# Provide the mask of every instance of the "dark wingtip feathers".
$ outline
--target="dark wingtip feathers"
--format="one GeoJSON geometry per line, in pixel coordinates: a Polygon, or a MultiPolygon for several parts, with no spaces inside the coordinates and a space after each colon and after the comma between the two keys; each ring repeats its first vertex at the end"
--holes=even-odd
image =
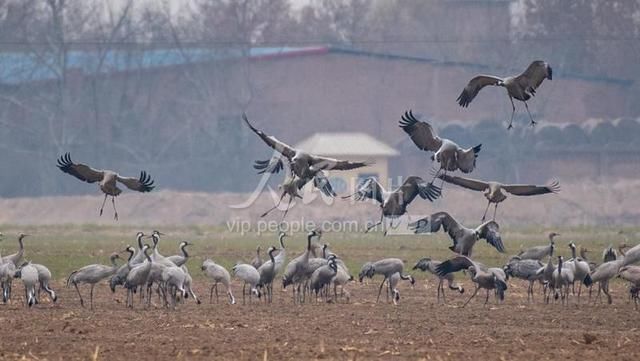
{"type": "Polygon", "coordinates": [[[552,80],[553,78],[553,74],[552,76],[553,72],[551,66],[547,65],[547,69],[548,73],[547,79],[552,80]]]}
{"type": "Polygon", "coordinates": [[[401,120],[399,122],[399,126],[404,130],[408,132],[409,132],[409,128],[418,123],[418,121],[412,113],[412,110],[408,110],[401,116],[401,120]]]}
{"type": "Polygon", "coordinates": [[[65,172],[73,165],[69,152],[68,152],[63,155],[57,160],[57,164],[58,168],[65,172]]]}
{"type": "Polygon", "coordinates": [[[149,192],[155,188],[154,183],[154,181],[152,180],[150,175],[145,171],[141,171],[139,179],[139,181],[141,185],[141,192],[149,192]]]}

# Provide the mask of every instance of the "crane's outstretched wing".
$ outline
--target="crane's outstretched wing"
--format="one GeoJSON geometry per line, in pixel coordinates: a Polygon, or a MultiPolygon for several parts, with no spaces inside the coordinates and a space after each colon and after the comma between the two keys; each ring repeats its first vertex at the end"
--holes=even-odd
{"type": "Polygon", "coordinates": [[[269,160],[258,160],[254,161],[254,166],[253,164],[254,169],[258,170],[258,174],[268,173],[275,174],[280,172],[284,167],[283,163],[282,158],[278,157],[274,157],[269,160]]]}
{"type": "Polygon", "coordinates": [[[274,137],[266,134],[252,126],[247,117],[246,114],[243,114],[243,119],[252,131],[258,135],[268,146],[280,153],[284,156],[290,160],[290,159],[294,157],[296,152],[294,148],[280,141],[274,137]]]}
{"type": "Polygon", "coordinates": [[[139,178],[131,177],[122,177],[118,175],[117,178],[118,181],[123,184],[129,189],[141,192],[149,192],[155,188],[154,182],[151,178],[151,176],[144,171],[141,171],[139,178]]]}
{"type": "Polygon", "coordinates": [[[532,185],[503,185],[502,188],[506,191],[514,195],[523,196],[528,196],[545,194],[550,193],[558,193],[560,190],[559,181],[554,181],[548,185],[544,186],[532,185]]]}
{"type": "Polygon", "coordinates": [[[515,81],[519,84],[525,89],[533,95],[535,94],[536,89],[540,86],[544,79],[552,80],[552,69],[549,64],[541,60],[537,60],[532,62],[524,72],[516,77],[515,81]]]}
{"type": "Polygon", "coordinates": [[[479,237],[484,238],[487,242],[495,248],[501,253],[505,253],[505,249],[499,231],[499,225],[494,221],[489,221],[478,227],[479,237]]]}
{"type": "Polygon", "coordinates": [[[375,178],[371,177],[365,180],[355,193],[348,196],[341,197],[344,199],[352,197],[356,200],[359,201],[366,199],[373,199],[382,204],[384,201],[382,192],[385,191],[375,178]]]}
{"type": "Polygon", "coordinates": [[[399,126],[407,133],[418,148],[422,150],[435,152],[442,146],[442,140],[436,134],[430,124],[417,120],[410,109],[402,116],[399,122],[399,126]]]}
{"type": "Polygon", "coordinates": [[[349,170],[367,166],[374,163],[371,161],[354,162],[345,160],[341,160],[333,158],[325,157],[314,155],[310,155],[311,160],[309,161],[314,169],[329,170],[349,170]]]}
{"type": "Polygon", "coordinates": [[[72,175],[79,179],[88,183],[93,183],[102,180],[104,175],[104,171],[94,169],[84,164],[80,163],[75,163],[71,160],[70,153],[66,153],[58,159],[57,164],[58,168],[64,172],[68,174],[72,175]]]}
{"type": "Polygon", "coordinates": [[[432,232],[432,233],[437,232],[442,228],[446,233],[450,230],[459,228],[459,223],[452,217],[446,212],[438,212],[432,214],[428,217],[423,218],[415,222],[409,224],[409,227],[414,230],[416,234],[432,232]]]}
{"type": "Polygon", "coordinates": [[[469,258],[465,256],[458,256],[451,259],[444,261],[436,267],[436,272],[439,276],[443,276],[449,273],[460,271],[460,270],[467,269],[472,266],[476,266],[473,261],[469,258]]]}
{"type": "Polygon", "coordinates": [[[489,85],[496,86],[504,80],[501,78],[489,75],[478,75],[469,81],[469,82],[456,100],[461,107],[467,107],[470,103],[477,95],[482,88],[489,85]]]}
{"type": "Polygon", "coordinates": [[[464,173],[469,173],[473,171],[476,165],[476,158],[477,158],[483,144],[480,144],[476,146],[468,149],[458,149],[456,153],[457,159],[458,168],[464,173]]]}
{"type": "Polygon", "coordinates": [[[477,191],[483,191],[489,187],[489,184],[485,182],[468,178],[441,174],[437,177],[449,183],[455,184],[465,188],[477,191]]]}
{"type": "Polygon", "coordinates": [[[436,200],[441,194],[441,188],[436,186],[431,182],[425,182],[422,178],[415,176],[410,176],[405,181],[400,188],[399,188],[393,192],[401,194],[404,204],[410,204],[418,194],[422,198],[431,201],[436,200]]]}

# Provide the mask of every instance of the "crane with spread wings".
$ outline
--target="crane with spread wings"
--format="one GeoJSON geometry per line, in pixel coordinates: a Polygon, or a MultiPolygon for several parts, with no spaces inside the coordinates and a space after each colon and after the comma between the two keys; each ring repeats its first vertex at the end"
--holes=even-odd
{"type": "Polygon", "coordinates": [[[476,159],[481,149],[482,143],[470,148],[462,148],[456,143],[448,139],[439,137],[433,128],[429,123],[416,119],[411,110],[405,112],[398,125],[408,134],[415,145],[421,150],[435,153],[431,155],[431,159],[439,163],[440,167],[435,174],[434,179],[443,170],[445,175],[449,171],[454,171],[459,170],[465,173],[470,173],[475,169],[476,163],[476,159]]]}
{"type": "Polygon", "coordinates": [[[449,236],[454,244],[448,248],[452,251],[461,255],[471,257],[473,248],[476,242],[480,239],[484,239],[500,253],[504,253],[505,249],[499,231],[499,225],[494,221],[489,221],[482,224],[475,228],[468,228],[457,221],[447,212],[438,212],[410,224],[409,227],[414,230],[416,234],[425,233],[437,232],[442,228],[449,236]]]}
{"type": "Polygon", "coordinates": [[[94,183],[99,182],[99,186],[101,190],[105,195],[104,199],[99,212],[102,216],[104,206],[108,196],[112,196],[112,202],[114,210],[114,218],[118,220],[118,215],[115,204],[115,197],[121,194],[122,190],[117,186],[117,182],[124,184],[128,188],[140,192],[149,192],[155,188],[154,183],[150,175],[142,170],[138,178],[132,177],[124,177],[113,171],[109,170],[99,170],[81,163],[73,163],[69,152],[58,158],[57,165],[60,170],[81,180],[88,183],[94,183]]]}
{"type": "Polygon", "coordinates": [[[531,63],[524,72],[516,76],[511,76],[504,78],[491,75],[478,75],[470,80],[456,100],[461,107],[467,107],[482,89],[487,86],[500,86],[506,88],[512,107],[512,112],[508,128],[511,130],[515,109],[514,99],[524,102],[526,110],[531,120],[531,126],[536,124],[529,110],[527,102],[530,98],[536,94],[536,90],[540,87],[544,79],[552,80],[552,69],[548,63],[542,60],[536,60],[531,63]]]}
{"type": "Polygon", "coordinates": [[[498,204],[508,197],[504,192],[519,196],[529,196],[546,194],[551,193],[558,193],[560,189],[559,181],[554,181],[547,185],[504,184],[498,182],[492,181],[487,182],[473,179],[456,176],[440,175],[439,178],[449,183],[455,184],[464,188],[482,192],[488,201],[488,204],[482,218],[484,222],[489,207],[493,202],[495,205],[493,220],[495,220],[498,204]]]}
{"type": "Polygon", "coordinates": [[[374,200],[380,204],[381,212],[380,221],[368,227],[365,233],[382,223],[384,231],[385,236],[387,232],[385,218],[391,218],[391,227],[393,227],[393,219],[401,216],[407,213],[407,207],[417,196],[433,201],[440,196],[440,188],[429,182],[424,181],[422,178],[415,176],[409,176],[400,187],[390,192],[386,191],[376,179],[372,177],[366,179],[354,194],[342,197],[343,199],[352,198],[358,201],[369,199],[374,200]]]}

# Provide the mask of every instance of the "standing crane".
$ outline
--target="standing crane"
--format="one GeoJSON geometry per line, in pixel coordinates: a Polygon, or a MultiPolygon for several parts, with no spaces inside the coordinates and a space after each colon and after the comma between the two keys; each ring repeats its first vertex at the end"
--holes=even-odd
{"type": "Polygon", "coordinates": [[[519,75],[502,78],[491,75],[478,75],[470,80],[456,100],[461,107],[467,107],[483,87],[488,86],[500,86],[506,88],[512,107],[512,112],[508,127],[508,129],[512,129],[512,124],[515,111],[514,99],[524,102],[526,110],[530,118],[532,126],[536,124],[532,117],[528,107],[527,101],[536,94],[536,90],[542,83],[544,79],[552,80],[552,69],[548,63],[542,60],[536,60],[531,63],[524,72],[519,75]]]}
{"type": "Polygon", "coordinates": [[[496,295],[500,301],[504,300],[504,293],[508,288],[504,271],[499,268],[488,268],[480,263],[476,262],[465,256],[458,256],[441,263],[436,267],[436,271],[439,275],[443,276],[449,273],[455,272],[466,269],[471,273],[471,279],[476,285],[474,292],[464,304],[463,308],[473,299],[481,288],[486,290],[485,306],[488,302],[489,294],[489,290],[496,290],[496,295]]]}
{"type": "MultiPolygon", "coordinates": [[[[68,288],[69,284],[73,284],[79,296],[81,306],[84,307],[84,302],[78,287],[78,284],[86,283],[90,285],[90,309],[93,310],[93,293],[95,285],[104,279],[110,277],[117,272],[119,267],[116,261],[119,257],[119,253],[113,253],[110,257],[111,265],[93,264],[85,266],[72,272],[69,276],[66,283],[68,288]]],[[[127,245],[127,251],[130,253],[129,262],[133,254],[133,248],[127,245]]]]}
{"type": "Polygon", "coordinates": [[[119,219],[115,203],[115,197],[121,194],[122,190],[117,186],[117,182],[124,184],[129,189],[140,192],[149,192],[154,189],[154,182],[151,178],[145,171],[141,171],[139,178],[131,177],[124,177],[113,171],[109,170],[98,170],[81,163],[75,163],[71,160],[70,153],[66,153],[58,159],[57,165],[60,170],[77,178],[84,182],[91,183],[99,182],[99,186],[101,190],[105,195],[99,213],[101,216],[108,196],[111,196],[115,220],[119,219]]]}

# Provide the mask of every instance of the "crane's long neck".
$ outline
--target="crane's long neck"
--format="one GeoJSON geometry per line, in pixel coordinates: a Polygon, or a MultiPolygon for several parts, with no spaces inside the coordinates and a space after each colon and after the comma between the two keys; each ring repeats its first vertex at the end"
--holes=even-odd
{"type": "Polygon", "coordinates": [[[116,257],[112,257],[114,256],[110,257],[110,260],[113,268],[117,268],[118,266],[116,262],[116,257]]]}
{"type": "MultiPolygon", "coordinates": [[[[152,262],[152,260],[147,251],[148,251],[148,248],[144,250],[144,254],[146,258],[149,263],[150,266],[152,262]]],[[[157,246],[157,243],[156,244],[157,246]]]]}
{"type": "Polygon", "coordinates": [[[137,238],[138,246],[139,246],[139,250],[142,250],[143,249],[142,236],[143,235],[139,235],[137,238]]]}
{"type": "Polygon", "coordinates": [[[576,254],[576,250],[575,246],[573,246],[571,247],[572,253],[572,257],[573,259],[577,259],[576,254]]]}
{"type": "Polygon", "coordinates": [[[273,253],[275,250],[273,247],[269,252],[269,254],[268,252],[270,258],[273,265],[275,265],[275,260],[273,254],[273,253]]]}
{"type": "Polygon", "coordinates": [[[189,255],[186,250],[187,244],[185,243],[183,243],[181,247],[181,252],[182,250],[183,255],[185,258],[189,258],[189,255]]]}
{"type": "Polygon", "coordinates": [[[562,258],[558,258],[558,273],[561,273],[562,269],[562,267],[563,263],[562,258]]]}
{"type": "Polygon", "coordinates": [[[285,249],[284,241],[283,241],[285,236],[283,235],[285,234],[281,234],[279,238],[280,245],[282,249],[285,249]]]}

